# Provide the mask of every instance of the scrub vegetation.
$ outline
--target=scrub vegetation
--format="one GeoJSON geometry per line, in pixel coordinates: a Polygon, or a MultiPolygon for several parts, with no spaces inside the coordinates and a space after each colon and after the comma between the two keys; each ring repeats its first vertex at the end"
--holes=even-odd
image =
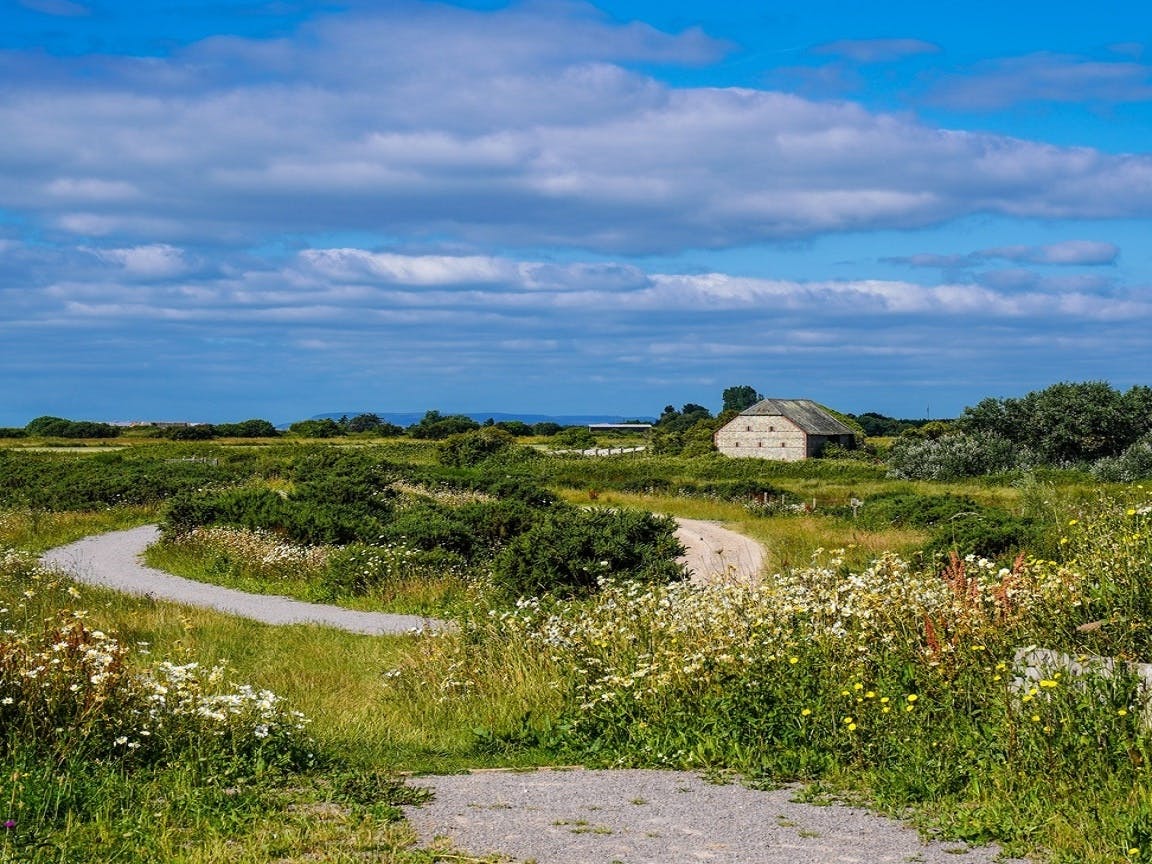
{"type": "Polygon", "coordinates": [[[891,476],[890,467],[873,459],[829,458],[794,464],[646,453],[599,458],[543,455],[536,439],[483,427],[422,439],[391,437],[315,444],[278,440],[232,443],[152,441],[114,452],[28,449],[25,438],[0,451],[0,860],[69,861],[473,860],[457,850],[418,850],[396,806],[420,798],[401,773],[571,763],[699,769],[757,785],[801,781],[807,797],[846,796],[968,842],[999,841],[1009,851],[1055,862],[1152,861],[1149,708],[1133,663],[1152,659],[1152,497],[1140,478],[1108,485],[1087,462],[944,482],[891,476]],[[273,628],[214,613],[80,587],[35,565],[35,553],[88,534],[152,521],[165,526],[151,563],[193,578],[329,602],[453,618],[457,631],[368,638],[305,626],[273,628]],[[758,584],[684,580],[669,520],[652,512],[718,520],[765,543],[770,564],[758,584]],[[1030,645],[1050,650],[1046,667],[1017,654],[1030,645]]]}

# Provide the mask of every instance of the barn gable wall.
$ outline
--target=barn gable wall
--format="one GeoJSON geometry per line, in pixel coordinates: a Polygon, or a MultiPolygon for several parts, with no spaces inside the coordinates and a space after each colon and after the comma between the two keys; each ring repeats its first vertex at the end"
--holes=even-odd
{"type": "MultiPolygon", "coordinates": [[[[784,416],[757,416],[739,415],[715,433],[714,440],[719,453],[738,458],[758,458],[779,461],[800,461],[810,456],[808,436],[794,423],[784,416]]],[[[811,436],[821,439],[820,444],[824,443],[821,436],[811,436]]]]}

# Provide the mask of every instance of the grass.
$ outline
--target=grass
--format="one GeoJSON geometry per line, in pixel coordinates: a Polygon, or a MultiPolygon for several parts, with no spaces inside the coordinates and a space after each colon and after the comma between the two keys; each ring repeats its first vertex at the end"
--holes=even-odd
{"type": "MultiPolygon", "coordinates": [[[[0,811],[27,783],[41,789],[68,789],[68,795],[52,794],[38,811],[0,813],[18,824],[0,837],[0,860],[92,862],[109,860],[205,862],[240,861],[359,861],[366,856],[396,864],[477,860],[450,850],[429,853],[412,848],[413,834],[398,818],[394,804],[412,797],[405,787],[384,782],[396,772],[450,772],[469,767],[543,764],[554,758],[544,750],[521,745],[511,750],[501,743],[507,734],[523,729],[524,716],[541,708],[541,675],[531,665],[493,658],[491,646],[477,649],[474,664],[499,671],[477,678],[475,668],[458,667],[458,680],[423,681],[404,677],[441,649],[434,638],[359,636],[307,625],[275,628],[218,613],[83,587],[67,593],[68,583],[28,579],[9,566],[0,575],[0,606],[32,625],[58,608],[85,608],[89,626],[117,635],[123,645],[146,647],[138,663],[162,657],[207,668],[226,661],[229,678],[272,690],[316,721],[308,728],[322,762],[314,769],[248,772],[218,781],[197,766],[195,758],[148,770],[126,770],[113,763],[46,763],[33,753],[0,749],[0,811]],[[357,798],[341,790],[359,786],[369,790],[357,798]]],[[[55,514],[38,522],[43,534],[32,532],[24,514],[0,518],[0,546],[18,541],[31,550],[152,516],[134,509],[119,513],[55,514]]]]}
{"type": "MultiPolygon", "coordinates": [[[[428,617],[450,617],[465,609],[472,595],[468,582],[462,575],[450,572],[429,572],[425,569],[376,584],[366,593],[335,592],[328,583],[326,564],[294,560],[266,565],[258,555],[254,557],[251,548],[231,549],[201,541],[197,542],[178,538],[155,544],[146,551],[145,560],[148,565],[195,581],[224,586],[251,593],[287,596],[309,602],[331,603],[353,609],[390,612],[428,617]]],[[[273,552],[278,548],[294,551],[300,548],[277,541],[269,541],[273,552]]],[[[259,536],[248,534],[256,539],[247,543],[246,547],[259,545],[259,536]]],[[[216,532],[243,536],[244,532],[216,532]]]]}
{"type": "MultiPolygon", "coordinates": [[[[736,771],[768,783],[805,779],[815,792],[849,790],[878,809],[907,816],[962,842],[1002,841],[1014,853],[1035,853],[1055,862],[1152,861],[1152,746],[1127,679],[1076,686],[1062,679],[1034,695],[1010,688],[1012,651],[1020,644],[1048,644],[1066,650],[1149,658],[1147,574],[1152,548],[1140,490],[1118,507],[1094,503],[1089,487],[895,484],[865,473],[834,479],[825,465],[813,476],[779,472],[779,484],[821,498],[913,490],[970,495],[979,501],[1043,515],[1062,535],[1060,565],[1038,562],[1010,573],[958,564],[947,576],[888,558],[870,570],[864,562],[887,550],[913,550],[924,535],[907,529],[861,532],[848,520],[816,514],[758,517],[740,505],[710,498],[604,490],[592,502],[585,485],[564,493],[573,503],[650,508],[690,518],[715,519],[761,540],[783,578],[758,595],[724,585],[714,594],[631,588],[572,603],[530,603],[515,611],[465,616],[459,634],[374,639],[305,626],[274,628],[215,613],[83,588],[80,596],[93,625],[119,634],[124,644],[148,643],[150,655],[209,666],[227,658],[232,678],[273,690],[309,716],[321,768],[244,773],[242,782],[223,786],[184,760],[155,771],[19,768],[10,759],[0,770],[77,788],[58,799],[81,801],[79,815],[55,825],[33,860],[295,861],[377,859],[400,863],[436,860],[436,853],[413,851],[406,828],[391,821],[404,792],[390,787],[375,797],[354,791],[383,781],[383,774],[582,762],[736,771]],[[812,557],[817,548],[851,550],[843,558],[812,557]],[[1075,627],[1089,620],[1107,623],[1088,635],[1075,627]]],[[[22,510],[0,513],[0,542],[37,550],[90,533],[155,519],[150,508],[117,508],[100,512],[59,514],[22,510]]],[[[10,567],[0,606],[28,603],[25,621],[43,619],[66,586],[25,599],[28,581],[10,567]]],[[[674,467],[704,475],[719,468],[674,467]]]]}

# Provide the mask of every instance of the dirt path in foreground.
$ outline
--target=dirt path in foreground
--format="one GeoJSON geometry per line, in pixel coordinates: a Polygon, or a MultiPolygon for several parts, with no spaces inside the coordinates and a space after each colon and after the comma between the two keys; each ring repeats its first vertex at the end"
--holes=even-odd
{"type": "Polygon", "coordinates": [[[678,559],[693,575],[693,581],[712,581],[718,579],[731,579],[741,581],[757,581],[761,575],[765,559],[763,547],[757,542],[746,536],[722,527],[719,523],[709,521],[677,518],[679,527],[676,533],[677,538],[686,549],[685,555],[678,559]]]}

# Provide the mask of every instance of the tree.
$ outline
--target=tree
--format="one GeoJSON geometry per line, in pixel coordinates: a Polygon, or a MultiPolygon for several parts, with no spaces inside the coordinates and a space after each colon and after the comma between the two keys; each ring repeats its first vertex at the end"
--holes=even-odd
{"type": "Polygon", "coordinates": [[[374,413],[362,413],[348,420],[343,425],[349,433],[374,432],[378,430],[382,424],[380,417],[374,413]]]}
{"type": "Polygon", "coordinates": [[[437,440],[441,440],[452,435],[481,428],[480,424],[465,415],[450,415],[446,416],[435,410],[429,410],[419,422],[409,427],[408,432],[413,438],[437,440]]]}
{"type": "Polygon", "coordinates": [[[726,388],[722,394],[723,404],[722,411],[732,410],[738,413],[763,400],[763,396],[750,385],[742,385],[726,388]]]}
{"type": "Polygon", "coordinates": [[[338,423],[330,418],[318,419],[300,421],[289,426],[289,431],[302,437],[313,438],[330,438],[344,435],[343,430],[338,423]]]}
{"type": "Polygon", "coordinates": [[[218,424],[214,427],[216,435],[220,437],[254,438],[277,437],[279,434],[274,425],[268,420],[255,418],[236,423],[218,424]]]}
{"type": "Polygon", "coordinates": [[[1070,465],[1118,455],[1148,431],[1152,412],[1152,391],[1145,387],[1134,387],[1126,393],[1119,392],[1103,381],[1061,382],[1043,390],[1031,392],[1019,399],[986,399],[965,410],[956,424],[966,434],[981,436],[997,436],[1034,452],[1042,463],[1058,465],[1070,465]]]}

